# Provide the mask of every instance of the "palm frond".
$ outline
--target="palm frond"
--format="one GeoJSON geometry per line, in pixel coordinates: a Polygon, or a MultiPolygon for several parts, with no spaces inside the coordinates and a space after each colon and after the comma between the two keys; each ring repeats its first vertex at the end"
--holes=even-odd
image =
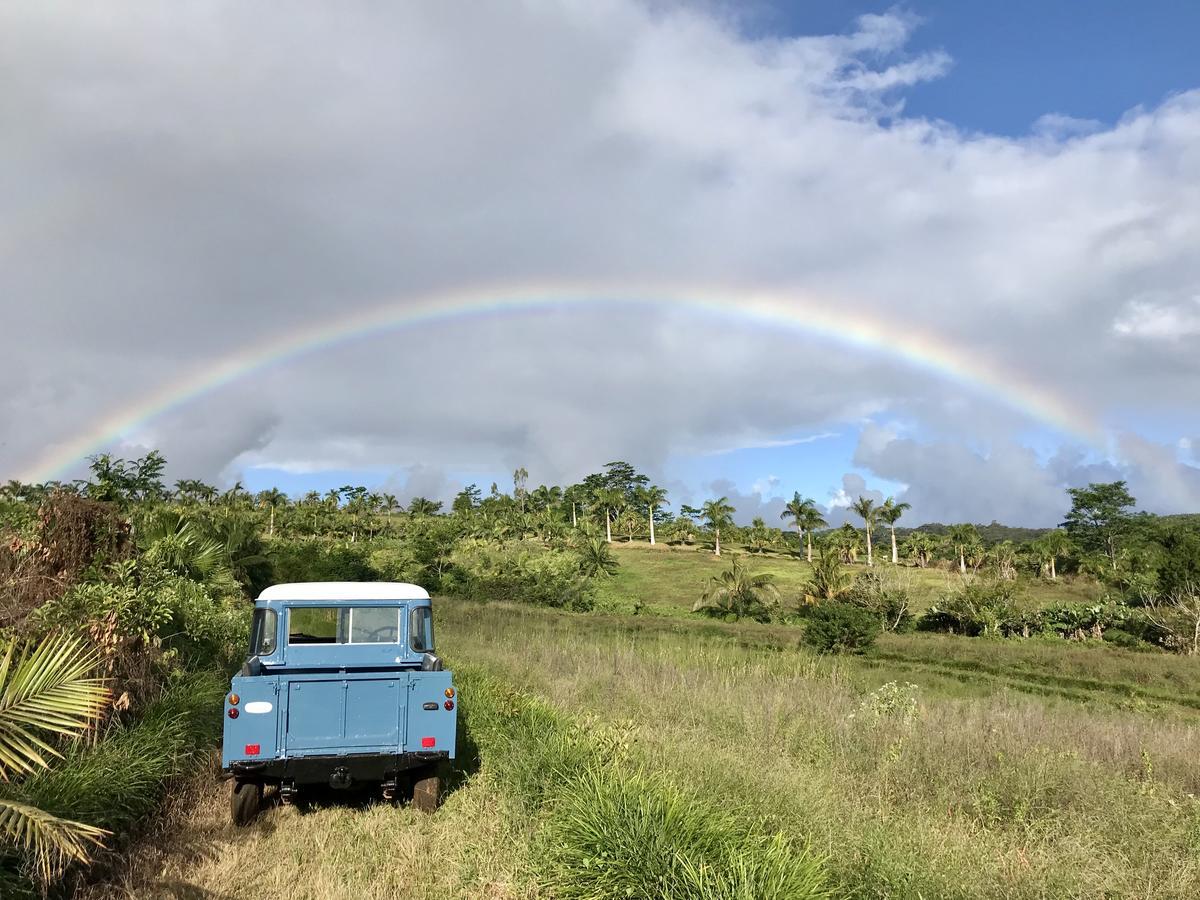
{"type": "Polygon", "coordinates": [[[36,807],[0,798],[0,836],[24,851],[28,856],[38,877],[44,882],[48,881],[70,861],[88,862],[93,847],[101,846],[107,831],[96,827],[60,818],[36,807]]]}
{"type": "Polygon", "coordinates": [[[102,715],[110,694],[103,679],[89,676],[99,660],[97,652],[78,638],[53,635],[31,649],[19,650],[14,640],[0,651],[0,779],[8,780],[9,773],[28,774],[48,766],[46,756],[61,756],[58,750],[38,736],[38,731],[72,737],[84,731],[102,715]]]}

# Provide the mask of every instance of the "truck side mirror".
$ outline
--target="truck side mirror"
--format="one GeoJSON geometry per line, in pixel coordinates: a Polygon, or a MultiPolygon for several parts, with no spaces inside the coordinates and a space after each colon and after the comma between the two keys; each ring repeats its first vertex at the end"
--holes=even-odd
{"type": "Polygon", "coordinates": [[[421,671],[443,671],[443,665],[441,658],[430,652],[427,652],[422,655],[421,667],[421,671]]]}

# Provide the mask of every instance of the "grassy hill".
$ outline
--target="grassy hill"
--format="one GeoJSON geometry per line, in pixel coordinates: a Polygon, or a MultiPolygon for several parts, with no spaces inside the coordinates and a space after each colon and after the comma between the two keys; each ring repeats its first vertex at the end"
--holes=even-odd
{"type": "MultiPolygon", "coordinates": [[[[614,576],[600,581],[598,595],[602,608],[618,612],[633,612],[635,604],[641,603],[645,613],[673,616],[688,614],[705,589],[707,581],[728,567],[730,555],[739,553],[752,573],[770,572],[784,602],[792,602],[804,594],[804,586],[811,576],[811,569],[802,557],[784,553],[750,554],[737,547],[725,550],[719,559],[705,548],[631,542],[611,545],[621,567],[614,576]]],[[[904,565],[892,567],[889,560],[877,559],[876,569],[893,575],[910,593],[914,613],[919,613],[962,583],[958,572],[932,568],[922,570],[904,565]]],[[[1101,597],[1102,587],[1092,580],[1080,578],[1051,583],[1040,579],[1022,579],[1021,586],[1028,601],[1041,606],[1055,602],[1090,602],[1101,597]]],[[[864,562],[850,567],[856,572],[868,571],[864,562]]]]}

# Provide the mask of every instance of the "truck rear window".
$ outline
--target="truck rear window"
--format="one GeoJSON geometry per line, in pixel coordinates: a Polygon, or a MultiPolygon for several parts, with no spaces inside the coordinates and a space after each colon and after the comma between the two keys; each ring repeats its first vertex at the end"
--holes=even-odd
{"type": "Polygon", "coordinates": [[[288,610],[288,645],[325,644],[399,643],[400,608],[394,607],[361,607],[331,606],[327,607],[294,607],[288,610]]]}

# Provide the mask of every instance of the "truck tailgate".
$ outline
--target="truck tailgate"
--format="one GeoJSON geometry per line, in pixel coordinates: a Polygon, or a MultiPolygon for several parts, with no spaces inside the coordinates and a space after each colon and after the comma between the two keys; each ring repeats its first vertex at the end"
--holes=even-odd
{"type": "Polygon", "coordinates": [[[341,677],[326,679],[289,680],[287,715],[285,729],[285,747],[290,751],[314,751],[375,750],[397,752],[403,742],[404,709],[408,693],[406,676],[394,674],[383,678],[341,677]]]}

